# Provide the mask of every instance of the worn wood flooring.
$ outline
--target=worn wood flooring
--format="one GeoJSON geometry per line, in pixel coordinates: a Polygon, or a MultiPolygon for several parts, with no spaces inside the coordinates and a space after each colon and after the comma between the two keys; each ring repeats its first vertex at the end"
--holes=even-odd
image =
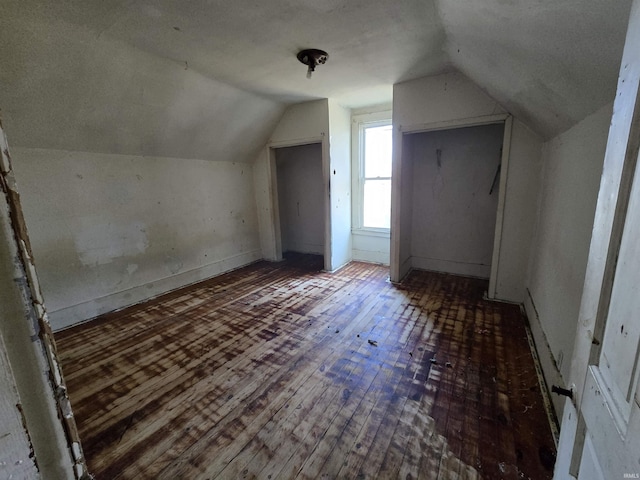
{"type": "Polygon", "coordinates": [[[551,479],[555,449],[527,339],[519,306],[483,301],[486,281],[455,276],[415,271],[399,286],[388,283],[388,268],[355,262],[335,273],[322,272],[322,258],[294,254],[283,263],[258,263],[58,333],[57,344],[89,467],[97,479],[291,479],[295,478],[378,479],[551,479]]]}

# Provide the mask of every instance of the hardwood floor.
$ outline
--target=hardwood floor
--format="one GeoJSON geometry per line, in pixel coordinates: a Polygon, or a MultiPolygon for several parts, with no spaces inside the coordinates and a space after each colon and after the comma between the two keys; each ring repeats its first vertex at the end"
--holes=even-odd
{"type": "Polygon", "coordinates": [[[444,479],[551,479],[555,450],[519,306],[485,301],[482,296],[488,285],[482,280],[415,271],[400,286],[388,283],[388,268],[354,262],[334,274],[322,272],[319,257],[295,255],[278,264],[262,262],[61,332],[55,336],[89,467],[97,479],[233,479],[237,478],[444,479]]]}

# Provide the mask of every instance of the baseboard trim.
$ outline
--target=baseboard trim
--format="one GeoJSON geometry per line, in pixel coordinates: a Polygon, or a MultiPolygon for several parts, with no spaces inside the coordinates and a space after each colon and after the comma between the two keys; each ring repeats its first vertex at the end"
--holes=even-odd
{"type": "Polygon", "coordinates": [[[541,369],[546,393],[552,404],[554,413],[556,418],[556,426],[561,422],[564,409],[564,397],[550,394],[552,385],[557,385],[565,388],[565,383],[563,377],[558,369],[551,349],[540,321],[536,307],[530,291],[527,287],[525,301],[523,305],[528,324],[528,335],[530,335],[537,358],[537,362],[541,369]]]}
{"type": "Polygon", "coordinates": [[[388,252],[380,252],[374,251],[353,249],[352,251],[353,261],[359,261],[380,264],[388,266],[390,261],[390,256],[388,252]]]}
{"type": "Polygon", "coordinates": [[[125,290],[53,311],[48,313],[50,323],[54,332],[62,330],[88,321],[100,315],[127,307],[172,291],[216,276],[247,265],[262,259],[262,254],[260,250],[253,250],[222,259],[200,267],[125,290]]]}

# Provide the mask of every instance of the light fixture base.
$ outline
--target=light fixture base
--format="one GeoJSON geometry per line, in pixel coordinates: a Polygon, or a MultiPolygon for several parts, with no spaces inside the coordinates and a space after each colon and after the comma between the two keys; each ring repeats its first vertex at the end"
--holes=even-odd
{"type": "Polygon", "coordinates": [[[298,60],[302,63],[308,66],[307,78],[310,78],[313,71],[315,71],[315,66],[326,63],[328,57],[328,53],[322,50],[316,49],[305,49],[300,51],[297,55],[298,60]]]}

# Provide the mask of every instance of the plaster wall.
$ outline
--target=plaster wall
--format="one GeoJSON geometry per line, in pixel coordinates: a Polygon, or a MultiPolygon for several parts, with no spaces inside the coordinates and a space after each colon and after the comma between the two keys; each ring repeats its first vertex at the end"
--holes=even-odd
{"type": "MultiPolygon", "coordinates": [[[[565,384],[568,377],[588,257],[589,247],[612,109],[610,103],[566,132],[545,143],[543,149],[543,165],[538,218],[531,255],[531,268],[527,283],[528,293],[525,304],[535,337],[546,378],[551,382],[565,384]]],[[[555,398],[555,408],[559,415],[564,404],[559,398],[555,398]]]]}
{"type": "Polygon", "coordinates": [[[332,269],[337,269],[352,260],[352,246],[351,223],[352,212],[351,185],[351,111],[343,107],[334,100],[329,99],[328,103],[329,113],[329,127],[330,163],[329,167],[331,240],[332,269]]]}
{"type": "Polygon", "coordinates": [[[437,128],[445,128],[449,122],[453,127],[460,120],[480,117],[505,112],[499,104],[489,97],[463,75],[455,72],[412,80],[394,85],[393,100],[393,125],[394,129],[393,148],[393,165],[391,255],[391,279],[398,282],[411,269],[411,244],[410,237],[412,218],[410,207],[413,196],[407,192],[412,190],[410,162],[402,162],[407,154],[405,147],[410,146],[403,139],[403,131],[437,128]]]}
{"type": "Polygon", "coordinates": [[[104,28],[119,22],[109,7],[90,6],[80,9],[61,7],[66,14],[57,16],[50,6],[6,4],[8,15],[0,18],[0,43],[3,47],[0,74],[0,108],[14,151],[19,180],[24,186],[23,199],[54,328],[61,328],[114,308],[118,308],[259,258],[251,165],[285,110],[284,104],[202,75],[187,59],[155,55],[104,33],[104,28]],[[83,23],[81,16],[96,8],[94,21],[107,23],[101,28],[83,23]]]}
{"type": "Polygon", "coordinates": [[[451,72],[444,74],[422,78],[401,83],[394,85],[393,110],[393,122],[395,129],[457,120],[501,113],[507,113],[502,107],[465,76],[457,72],[451,72]]]}
{"type": "Polygon", "coordinates": [[[411,246],[413,226],[413,185],[412,180],[414,163],[410,161],[395,162],[395,155],[398,139],[401,143],[403,158],[413,158],[413,143],[408,135],[396,136],[394,127],[394,141],[393,146],[394,156],[392,170],[391,236],[390,261],[390,278],[395,281],[401,280],[412,267],[411,246]],[[394,262],[393,252],[395,252],[394,247],[399,247],[401,254],[394,262]],[[399,185],[395,190],[400,190],[400,195],[394,197],[394,185],[399,185]],[[394,276],[395,268],[400,268],[401,275],[394,276]],[[399,219],[399,224],[394,223],[399,219]]]}
{"type": "MultiPolygon", "coordinates": [[[[270,164],[274,159],[271,152],[273,148],[323,142],[329,130],[329,123],[328,100],[324,99],[293,105],[287,108],[263,149],[259,153],[252,166],[254,177],[254,190],[257,209],[260,240],[260,246],[262,258],[274,261],[278,260],[276,240],[276,212],[273,207],[278,197],[273,176],[274,166],[270,164]]],[[[323,170],[323,177],[327,173],[323,170]]],[[[328,160],[323,158],[323,163],[328,160]]]]}
{"type": "Polygon", "coordinates": [[[52,328],[59,329],[254,261],[260,258],[258,226],[256,215],[251,166],[240,163],[102,154],[54,150],[15,148],[13,152],[15,173],[23,193],[24,214],[31,236],[36,264],[39,268],[42,290],[50,312],[52,328]]]}
{"type": "Polygon", "coordinates": [[[301,142],[310,139],[316,139],[323,136],[328,135],[329,123],[329,108],[327,99],[322,99],[293,105],[289,106],[284,112],[272,133],[268,138],[270,144],[301,142]]]}
{"type": "MultiPolygon", "coordinates": [[[[413,131],[450,128],[465,123],[482,123],[483,119],[506,112],[500,105],[458,71],[435,76],[423,78],[394,85],[393,114],[394,136],[394,179],[392,214],[391,277],[394,281],[402,278],[411,267],[411,243],[408,239],[412,221],[409,211],[412,200],[405,191],[411,185],[406,183],[405,177],[412,174],[404,161],[406,142],[402,141],[403,131],[413,131]]],[[[501,246],[496,281],[496,299],[524,302],[524,283],[527,272],[530,244],[537,203],[538,180],[540,161],[541,139],[516,118],[513,123],[509,161],[510,166],[506,174],[506,193],[502,224],[501,246]]]]}
{"type": "Polygon", "coordinates": [[[253,188],[255,197],[259,230],[260,249],[262,258],[271,261],[277,261],[275,229],[275,210],[273,205],[274,197],[277,193],[275,190],[275,183],[271,177],[270,156],[269,147],[265,147],[260,153],[252,166],[252,170],[254,182],[253,188]]]}
{"type": "Polygon", "coordinates": [[[539,136],[518,120],[513,120],[511,135],[509,161],[507,172],[505,200],[502,220],[501,239],[501,247],[497,258],[498,270],[495,286],[495,299],[522,303],[526,296],[525,284],[529,263],[529,257],[535,226],[540,186],[541,156],[542,141],[539,136]]]}
{"type": "Polygon", "coordinates": [[[406,136],[413,143],[411,156],[404,159],[413,163],[412,188],[413,216],[412,220],[411,245],[412,266],[416,268],[480,277],[489,278],[491,265],[498,199],[498,185],[492,187],[500,161],[504,129],[502,123],[482,126],[420,133],[406,136]]]}
{"type": "Polygon", "coordinates": [[[277,180],[282,248],[283,252],[291,251],[305,253],[324,254],[324,191],[322,179],[322,149],[320,144],[311,144],[299,146],[280,148],[276,150],[276,160],[277,180]]]}

